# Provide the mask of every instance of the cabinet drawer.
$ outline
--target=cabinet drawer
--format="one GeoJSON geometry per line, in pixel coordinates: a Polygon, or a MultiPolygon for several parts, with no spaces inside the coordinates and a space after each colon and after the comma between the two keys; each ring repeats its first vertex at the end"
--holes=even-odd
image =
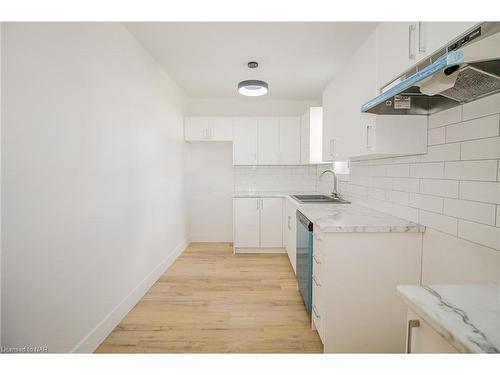
{"type": "Polygon", "coordinates": [[[320,283],[320,285],[323,280],[323,274],[324,266],[322,257],[318,256],[317,254],[313,254],[313,265],[312,263],[313,269],[313,273],[312,271],[313,277],[320,283]]]}
{"type": "Polygon", "coordinates": [[[312,316],[312,320],[316,329],[317,330],[321,340],[324,344],[325,340],[325,326],[324,321],[321,315],[321,312],[319,312],[317,306],[313,305],[311,315],[312,316]]]}

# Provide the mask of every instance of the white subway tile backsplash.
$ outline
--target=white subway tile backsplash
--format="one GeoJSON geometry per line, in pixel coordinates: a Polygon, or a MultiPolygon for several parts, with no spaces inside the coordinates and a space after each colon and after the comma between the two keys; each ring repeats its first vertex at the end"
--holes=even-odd
{"type": "Polygon", "coordinates": [[[430,163],[410,164],[410,177],[435,178],[444,178],[444,162],[438,163],[430,163]]]}
{"type": "Polygon", "coordinates": [[[462,121],[462,108],[459,106],[443,111],[439,112],[430,116],[429,117],[429,127],[430,129],[450,124],[457,123],[462,121]]]}
{"type": "Polygon", "coordinates": [[[419,208],[425,210],[439,213],[443,213],[443,198],[434,196],[412,193],[409,198],[409,206],[416,208],[419,208]]]}
{"type": "Polygon", "coordinates": [[[499,131],[500,115],[496,114],[491,116],[484,117],[452,125],[446,126],[446,142],[448,143],[469,140],[490,137],[499,136],[499,131]]]}
{"type": "Polygon", "coordinates": [[[394,178],[393,181],[393,190],[409,192],[418,192],[419,190],[419,179],[413,178],[394,178]]]}
{"type": "Polygon", "coordinates": [[[409,177],[409,174],[410,168],[409,164],[395,164],[393,165],[388,165],[386,171],[387,176],[392,177],[409,177]]]}
{"type": "Polygon", "coordinates": [[[496,182],[469,181],[460,181],[460,197],[461,199],[477,201],[481,202],[494,203],[500,204],[500,183],[496,182]]]}
{"type": "Polygon", "coordinates": [[[419,223],[433,228],[446,233],[456,236],[457,234],[458,219],[443,215],[422,210],[419,210],[419,223]]]}
{"type": "Polygon", "coordinates": [[[387,195],[386,197],[387,190],[379,189],[370,189],[368,192],[368,198],[372,199],[376,199],[386,201],[387,199],[387,195]]]}
{"type": "Polygon", "coordinates": [[[414,208],[402,205],[394,204],[393,203],[392,210],[392,215],[417,223],[418,221],[418,210],[414,208]]]}
{"type": "Polygon", "coordinates": [[[372,177],[371,181],[371,185],[376,188],[385,189],[392,189],[392,185],[393,181],[392,178],[386,177],[372,177]]]}
{"type": "Polygon", "coordinates": [[[432,145],[443,144],[445,143],[445,133],[446,135],[445,127],[439,127],[441,128],[429,129],[428,132],[428,146],[432,145]]]}
{"type": "Polygon", "coordinates": [[[500,94],[497,94],[490,96],[468,103],[463,106],[463,119],[464,121],[475,118],[489,115],[497,113],[500,113],[500,94]]]}
{"type": "Polygon", "coordinates": [[[458,236],[464,239],[484,245],[495,249],[500,250],[500,228],[468,221],[463,220],[459,220],[458,229],[458,236]]]}
{"type": "Polygon", "coordinates": [[[351,164],[351,183],[342,184],[342,191],[353,203],[357,203],[413,221],[417,220],[431,229],[435,229],[460,238],[500,250],[500,94],[437,113],[429,117],[427,154],[369,160],[365,160],[351,164]]]}
{"type": "Polygon", "coordinates": [[[464,160],[489,159],[500,159],[500,137],[495,137],[493,138],[488,138],[463,142],[461,146],[461,159],[464,160]]]}
{"type": "Polygon", "coordinates": [[[420,185],[420,192],[424,194],[434,195],[444,197],[458,198],[459,182],[452,180],[428,179],[422,179],[420,185]]]}
{"type": "Polygon", "coordinates": [[[486,160],[484,161],[468,161],[446,162],[445,165],[445,178],[452,179],[467,180],[496,181],[497,175],[497,160],[486,160]]]}
{"type": "Polygon", "coordinates": [[[427,154],[421,155],[421,161],[426,162],[447,161],[460,160],[460,143],[454,143],[452,144],[448,144],[432,146],[428,147],[428,151],[427,154]]]}
{"type": "Polygon", "coordinates": [[[444,204],[444,214],[455,217],[477,222],[490,225],[495,225],[496,215],[496,208],[494,204],[490,204],[456,199],[445,199],[444,204]]]}
{"type": "Polygon", "coordinates": [[[407,192],[392,190],[387,192],[387,199],[393,203],[408,206],[409,204],[409,193],[407,192]]]}

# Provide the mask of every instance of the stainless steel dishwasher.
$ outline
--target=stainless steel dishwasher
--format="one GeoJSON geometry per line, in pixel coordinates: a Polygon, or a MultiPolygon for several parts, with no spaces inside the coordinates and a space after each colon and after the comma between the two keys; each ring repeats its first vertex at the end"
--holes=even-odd
{"type": "Polygon", "coordinates": [[[296,262],[296,275],[299,289],[308,313],[311,314],[312,304],[312,264],[313,242],[313,223],[298,210],[296,212],[297,221],[296,262]]]}

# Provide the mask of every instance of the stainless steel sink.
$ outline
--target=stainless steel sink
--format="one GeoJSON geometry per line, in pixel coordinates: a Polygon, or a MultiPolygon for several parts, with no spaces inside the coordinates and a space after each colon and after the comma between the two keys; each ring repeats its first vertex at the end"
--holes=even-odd
{"type": "Polygon", "coordinates": [[[348,204],[352,202],[350,202],[340,198],[333,198],[332,196],[322,195],[292,195],[292,197],[301,203],[327,203],[348,204]]]}

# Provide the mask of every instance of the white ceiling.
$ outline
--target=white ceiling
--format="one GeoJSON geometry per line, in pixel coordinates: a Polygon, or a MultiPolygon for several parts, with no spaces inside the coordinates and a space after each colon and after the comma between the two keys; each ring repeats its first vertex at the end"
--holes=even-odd
{"type": "Polygon", "coordinates": [[[343,64],[375,27],[377,23],[359,22],[291,22],[283,23],[245,22],[215,23],[199,22],[188,23],[184,22],[143,22],[139,23],[126,23],[127,27],[190,97],[237,97],[237,82],[247,79],[261,79],[268,82],[270,91],[267,97],[278,99],[320,99],[324,88],[343,64]],[[248,61],[259,61],[259,68],[251,71],[247,66],[248,61]]]}

